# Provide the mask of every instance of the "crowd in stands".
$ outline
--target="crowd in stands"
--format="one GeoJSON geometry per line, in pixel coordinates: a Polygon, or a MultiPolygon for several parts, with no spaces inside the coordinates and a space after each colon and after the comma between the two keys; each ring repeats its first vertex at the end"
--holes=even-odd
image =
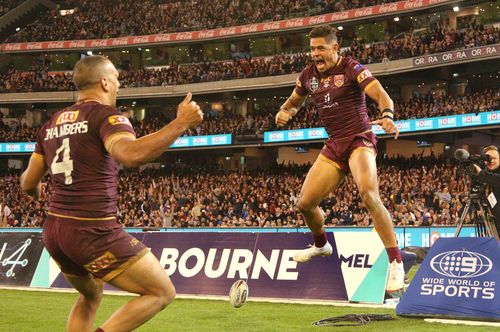
{"type": "Polygon", "coordinates": [[[26,0],[0,0],[0,17],[6,14],[11,10],[20,5],[21,3],[25,1],[26,0]]]}
{"type": "Polygon", "coordinates": [[[72,1],[75,10],[74,14],[62,16],[57,10],[51,11],[9,38],[7,42],[63,40],[104,39],[124,36],[145,35],[179,31],[187,31],[225,27],[254,23],[280,20],[292,17],[303,17],[323,13],[334,12],[392,2],[397,0],[356,0],[352,1],[342,0],[274,0],[270,1],[254,0],[225,0],[203,1],[196,0],[180,1],[160,1],[148,0],[144,1],[124,0],[117,2],[101,0],[72,1]]]}
{"type": "MultiPolygon", "coordinates": [[[[146,169],[142,171],[128,170],[121,173],[119,184],[118,222],[129,227],[305,227],[303,218],[295,209],[300,189],[309,166],[278,165],[268,170],[238,171],[225,171],[219,166],[191,165],[176,163],[156,170],[146,169]]],[[[380,193],[383,203],[391,213],[395,225],[406,226],[453,225],[457,223],[468,197],[468,186],[463,175],[458,174],[457,167],[449,164],[446,160],[431,155],[430,157],[395,158],[379,160],[380,193]]],[[[33,201],[20,192],[18,174],[8,174],[0,177],[0,198],[1,222],[14,227],[40,226],[46,209],[46,201],[33,201]]],[[[348,176],[342,187],[328,196],[321,204],[327,226],[372,226],[372,220],[361,202],[352,177],[348,176]]],[[[472,222],[469,214],[465,222],[472,222]]]]}
{"type": "Polygon", "coordinates": [[[136,70],[132,69],[126,72],[121,72],[120,79],[123,87],[162,86],[196,83],[257,77],[272,76],[295,73],[299,73],[309,62],[309,56],[305,53],[293,55],[278,55],[268,58],[242,59],[230,61],[212,62],[208,62],[193,64],[178,65],[174,63],[167,67],[160,69],[150,69],[136,70]]]}
{"type": "MultiPolygon", "coordinates": [[[[214,62],[208,61],[199,63],[179,64],[174,62],[160,69],[135,69],[121,70],[120,79],[123,88],[134,87],[167,86],[215,81],[239,79],[298,73],[310,62],[310,57],[306,52],[292,55],[281,54],[266,58],[246,58],[214,62]]],[[[393,39],[389,38],[384,42],[366,45],[355,38],[351,45],[343,51],[342,55],[354,57],[364,64],[377,63],[445,51],[500,43],[500,29],[496,27],[485,27],[472,20],[467,29],[462,31],[449,30],[444,26],[438,25],[429,32],[414,38],[409,35],[402,39],[393,39]]],[[[0,76],[0,92],[61,91],[68,91],[75,90],[70,74],[61,73],[55,74],[49,74],[47,65],[36,65],[29,71],[19,71],[12,67],[5,73],[0,76]]]]}
{"type": "MultiPolygon", "coordinates": [[[[447,95],[429,93],[416,95],[406,102],[395,100],[395,119],[399,120],[431,117],[458,114],[487,112],[500,109],[500,89],[485,89],[477,91],[470,92],[458,97],[447,95]]],[[[204,109],[204,121],[195,128],[186,130],[185,136],[193,136],[231,133],[237,138],[243,135],[260,135],[265,131],[278,130],[275,124],[275,115],[284,100],[270,99],[265,102],[259,112],[250,113],[245,116],[236,114],[234,110],[225,105],[223,110],[218,112],[211,109],[209,103],[204,109]]],[[[40,126],[27,126],[24,121],[19,120],[12,123],[5,123],[0,116],[0,141],[15,142],[34,141],[40,126]]],[[[141,121],[131,118],[132,123],[138,137],[154,132],[160,129],[173,119],[177,107],[173,105],[166,109],[164,113],[159,114],[155,113],[149,114],[141,121]]],[[[307,102],[284,129],[298,129],[319,127],[323,126],[316,108],[314,104],[307,102]]],[[[376,119],[381,115],[374,102],[368,102],[368,111],[370,119],[376,119]]]]}
{"type": "Polygon", "coordinates": [[[404,38],[398,39],[386,34],[386,41],[366,45],[357,39],[354,39],[345,54],[354,57],[364,64],[384,62],[406,58],[449,51],[457,49],[471,48],[500,43],[500,28],[493,26],[486,27],[473,19],[469,19],[466,29],[457,30],[450,28],[448,23],[444,20],[439,21],[434,25],[430,25],[428,31],[423,32],[419,35],[412,35],[412,31],[406,33],[404,38]]]}
{"type": "MultiPolygon", "coordinates": [[[[395,110],[395,120],[402,120],[460,114],[486,112],[500,109],[500,89],[482,89],[482,90],[466,93],[462,96],[457,97],[429,92],[424,94],[416,94],[406,102],[398,100],[394,100],[395,110]]],[[[282,104],[283,100],[272,99],[265,102],[262,107],[262,111],[244,116],[236,114],[233,110],[226,108],[220,112],[215,112],[209,109],[204,109],[204,121],[197,127],[186,132],[186,136],[210,135],[215,134],[230,133],[236,136],[245,135],[258,135],[266,131],[277,130],[275,123],[275,114],[282,104]]],[[[314,104],[307,102],[287,125],[284,129],[298,129],[319,127],[323,126],[317,109],[314,104]]],[[[136,133],[141,136],[158,130],[171,120],[163,115],[152,115],[151,117],[147,117],[142,121],[132,120],[136,133]]],[[[367,102],[368,112],[371,119],[380,118],[380,113],[374,102],[367,102]]],[[[176,108],[173,106],[167,113],[174,114],[176,108]]]]}
{"type": "Polygon", "coordinates": [[[47,66],[39,64],[32,66],[31,71],[20,71],[11,66],[4,74],[0,74],[0,93],[19,92],[34,92],[57,91],[69,91],[76,90],[72,80],[72,74],[59,73],[57,74],[49,74],[47,66]]]}
{"type": "Polygon", "coordinates": [[[20,119],[16,119],[13,121],[4,122],[2,113],[0,113],[0,142],[22,142],[35,141],[36,135],[41,126],[28,126],[25,121],[20,119]]]}

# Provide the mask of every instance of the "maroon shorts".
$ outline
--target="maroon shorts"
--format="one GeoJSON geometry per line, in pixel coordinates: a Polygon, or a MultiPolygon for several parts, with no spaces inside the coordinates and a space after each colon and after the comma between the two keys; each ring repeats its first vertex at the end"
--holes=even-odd
{"type": "Polygon", "coordinates": [[[105,281],[109,281],[124,271],[149,251],[141,242],[129,234],[114,220],[95,221],[91,220],[78,220],[48,215],[43,227],[43,239],[45,247],[64,273],[70,275],[83,276],[89,273],[105,281]]]}
{"type": "Polygon", "coordinates": [[[365,133],[357,134],[341,139],[327,139],[321,151],[322,155],[335,163],[337,167],[346,173],[349,173],[349,166],[348,162],[350,157],[355,150],[362,148],[372,150],[376,155],[377,151],[377,139],[375,134],[371,131],[365,133]]]}

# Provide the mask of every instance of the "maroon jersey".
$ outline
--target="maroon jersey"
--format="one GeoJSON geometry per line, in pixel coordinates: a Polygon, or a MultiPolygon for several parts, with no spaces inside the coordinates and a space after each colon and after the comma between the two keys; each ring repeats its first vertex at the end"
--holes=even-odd
{"type": "Polygon", "coordinates": [[[78,219],[112,219],[116,216],[117,188],[118,172],[117,163],[109,154],[105,148],[104,141],[111,135],[119,133],[135,137],[135,133],[128,119],[118,113],[115,108],[92,101],[71,106],[55,113],[49,121],[45,123],[38,133],[35,154],[42,155],[51,174],[51,182],[52,188],[49,205],[49,214],[71,217],[78,219]]]}
{"type": "Polygon", "coordinates": [[[309,95],[314,101],[318,109],[320,118],[324,125],[329,136],[335,139],[342,138],[365,132],[370,130],[371,126],[366,109],[364,89],[376,80],[367,68],[350,57],[340,57],[339,61],[335,67],[324,73],[320,73],[314,64],[308,66],[302,71],[297,80],[295,90],[299,95],[304,96],[309,95]]]}

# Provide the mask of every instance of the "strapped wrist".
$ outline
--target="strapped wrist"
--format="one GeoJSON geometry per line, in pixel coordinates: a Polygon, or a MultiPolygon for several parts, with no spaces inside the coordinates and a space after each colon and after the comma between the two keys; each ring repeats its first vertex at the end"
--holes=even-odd
{"type": "Polygon", "coordinates": [[[393,120],[394,116],[394,111],[388,108],[384,108],[386,109],[382,110],[382,118],[388,118],[392,120],[393,120]]]}

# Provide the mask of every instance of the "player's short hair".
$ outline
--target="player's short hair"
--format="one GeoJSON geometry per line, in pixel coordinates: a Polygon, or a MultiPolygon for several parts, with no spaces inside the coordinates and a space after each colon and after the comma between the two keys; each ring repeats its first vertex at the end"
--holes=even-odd
{"type": "Polygon", "coordinates": [[[100,80],[105,74],[105,65],[111,61],[107,58],[100,55],[94,55],[92,56],[87,56],[79,60],[74,67],[73,72],[73,81],[76,86],[78,90],[84,90],[92,87],[97,84],[100,80]]]}
{"type": "Polygon", "coordinates": [[[485,153],[489,151],[497,151],[495,152],[500,153],[499,148],[495,145],[490,145],[483,148],[483,153],[485,153]]]}
{"type": "Polygon", "coordinates": [[[331,42],[337,43],[336,31],[331,27],[328,25],[324,25],[322,26],[316,27],[312,29],[308,35],[309,38],[325,38],[325,40],[329,43],[333,43],[331,42]]]}

